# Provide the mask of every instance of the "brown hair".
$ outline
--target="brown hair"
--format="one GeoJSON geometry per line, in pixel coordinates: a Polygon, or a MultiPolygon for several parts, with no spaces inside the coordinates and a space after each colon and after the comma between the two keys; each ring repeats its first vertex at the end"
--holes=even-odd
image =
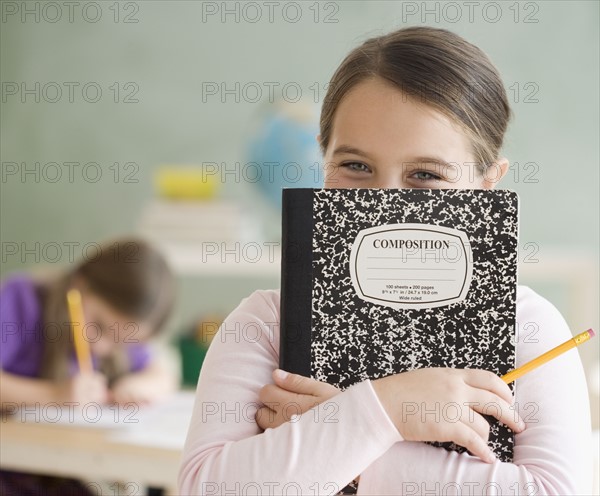
{"type": "Polygon", "coordinates": [[[459,36],[447,30],[423,26],[404,28],[379,37],[370,38],[347,55],[332,77],[323,105],[320,122],[321,150],[325,155],[329,142],[336,110],[343,97],[356,85],[366,80],[378,77],[391,83],[415,101],[420,101],[438,110],[460,126],[470,139],[479,170],[483,172],[498,156],[507,126],[512,114],[500,75],[485,53],[459,36]]]}
{"type": "MultiPolygon", "coordinates": [[[[96,253],[80,263],[72,270],[48,281],[39,283],[38,290],[41,299],[44,325],[58,328],[60,332],[58,339],[46,340],[40,377],[62,381],[68,376],[68,356],[73,350],[72,332],[66,302],[66,294],[76,278],[80,279],[93,293],[115,310],[135,320],[144,320],[150,322],[154,333],[158,332],[164,325],[171,311],[174,299],[174,279],[166,262],[160,253],[145,241],[137,239],[117,239],[98,246],[96,253]]],[[[100,369],[112,380],[129,370],[129,363],[124,349],[119,348],[100,364],[100,369]]]]}

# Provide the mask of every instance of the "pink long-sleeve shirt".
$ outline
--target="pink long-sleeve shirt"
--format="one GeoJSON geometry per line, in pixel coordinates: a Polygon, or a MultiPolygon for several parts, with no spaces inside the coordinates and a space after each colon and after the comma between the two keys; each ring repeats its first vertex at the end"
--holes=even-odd
{"type": "MultiPolygon", "coordinates": [[[[368,379],[354,385],[313,409],[273,429],[262,431],[255,421],[255,412],[260,407],[259,390],[272,381],[272,371],[279,365],[280,290],[257,290],[242,301],[226,319],[215,336],[204,361],[198,383],[194,410],[183,455],[179,478],[180,495],[217,495],[336,494],[360,473],[359,494],[393,495],[558,494],[562,495],[591,494],[590,410],[585,378],[578,351],[573,349],[517,380],[515,405],[528,428],[516,435],[513,462],[489,464],[465,452],[460,454],[420,442],[404,441],[389,417],[368,379]]],[[[517,367],[572,337],[568,325],[553,305],[528,287],[519,286],[517,292],[517,367]]]]}

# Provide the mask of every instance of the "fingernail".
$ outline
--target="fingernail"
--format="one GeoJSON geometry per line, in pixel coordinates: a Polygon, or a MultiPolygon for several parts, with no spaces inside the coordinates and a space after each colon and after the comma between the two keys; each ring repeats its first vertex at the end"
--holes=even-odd
{"type": "Polygon", "coordinates": [[[487,456],[486,459],[487,462],[489,463],[493,463],[496,461],[496,457],[494,453],[490,451],[487,456]]]}
{"type": "Polygon", "coordinates": [[[526,425],[524,421],[522,420],[521,420],[518,425],[519,425],[520,429],[520,431],[522,431],[526,429],[526,425]]]}
{"type": "Polygon", "coordinates": [[[275,371],[275,375],[278,379],[283,380],[285,380],[289,374],[285,371],[280,369],[276,369],[275,371]]]}

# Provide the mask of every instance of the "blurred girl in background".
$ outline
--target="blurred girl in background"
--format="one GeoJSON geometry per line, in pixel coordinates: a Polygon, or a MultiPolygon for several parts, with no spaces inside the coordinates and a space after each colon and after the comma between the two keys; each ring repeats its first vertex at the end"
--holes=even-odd
{"type": "MultiPolygon", "coordinates": [[[[174,303],[174,279],[163,257],[146,242],[135,239],[120,239],[99,246],[97,256],[83,261],[73,268],[50,277],[35,277],[26,273],[14,274],[3,281],[0,291],[0,313],[2,344],[0,348],[0,399],[4,410],[8,403],[24,405],[73,402],[82,405],[89,402],[126,404],[133,402],[139,404],[152,403],[165,397],[178,386],[178,378],[173,367],[169,367],[150,347],[149,342],[164,326],[174,303]],[[76,357],[66,294],[72,287],[80,291],[85,322],[76,324],[80,331],[84,323],[84,335],[89,344],[94,370],[90,373],[80,373],[76,357]]],[[[0,493],[4,495],[55,494],[90,494],[83,484],[73,480],[0,471],[0,493]]]]}

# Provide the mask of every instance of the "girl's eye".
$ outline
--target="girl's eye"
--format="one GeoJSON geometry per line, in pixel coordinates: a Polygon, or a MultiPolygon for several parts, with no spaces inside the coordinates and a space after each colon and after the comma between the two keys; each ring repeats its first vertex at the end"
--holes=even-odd
{"type": "Polygon", "coordinates": [[[415,173],[414,173],[412,177],[422,181],[434,180],[438,180],[442,179],[438,176],[429,172],[425,171],[419,171],[415,173]]]}
{"type": "Polygon", "coordinates": [[[348,162],[340,164],[341,167],[347,168],[353,171],[360,172],[368,172],[370,171],[367,165],[364,164],[359,162],[348,162]]]}

